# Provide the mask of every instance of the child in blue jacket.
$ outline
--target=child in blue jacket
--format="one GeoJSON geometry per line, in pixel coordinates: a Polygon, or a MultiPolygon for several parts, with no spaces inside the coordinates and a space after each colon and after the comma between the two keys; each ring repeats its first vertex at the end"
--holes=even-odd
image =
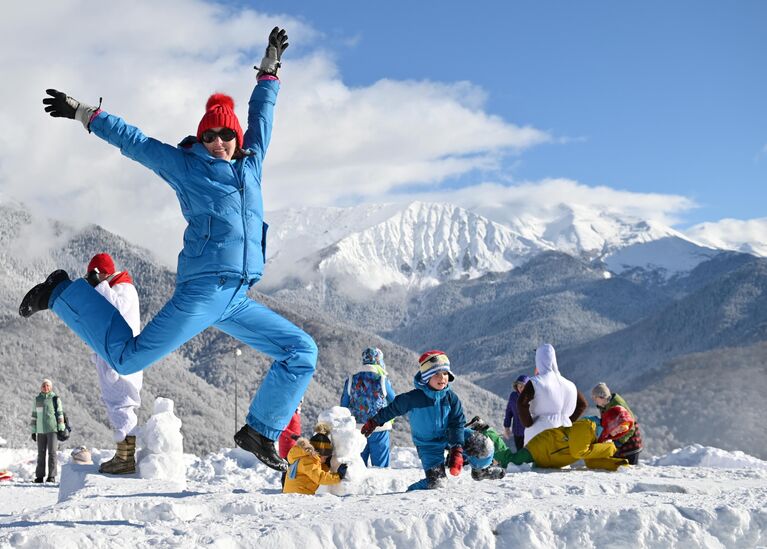
{"type": "Polygon", "coordinates": [[[408,414],[411,426],[411,434],[425,473],[425,478],[411,485],[407,490],[432,489],[444,486],[446,481],[445,462],[445,450],[449,451],[447,464],[453,477],[459,475],[463,467],[464,415],[461,403],[457,395],[448,386],[455,379],[450,369],[450,361],[443,351],[433,350],[425,352],[419,359],[420,368],[414,379],[415,389],[397,396],[392,403],[385,407],[365,423],[360,432],[367,437],[378,427],[398,416],[408,414]]]}
{"type": "Polygon", "coordinates": [[[285,471],[288,463],[278,455],[274,442],[289,422],[315,371],[318,350],[312,338],[283,317],[247,296],[247,292],[261,277],[265,261],[266,224],[263,220],[262,165],[271,137],[274,108],[281,81],[276,76],[283,51],[288,47],[286,31],[276,28],[272,30],[249,103],[247,128],[244,132],[235,113],[232,97],[216,93],[207,100],[206,111],[198,125],[196,136],[175,147],[149,137],[117,116],[80,102],[62,92],[49,88],[44,108],[52,117],[76,119],[90,132],[121,150],[122,154],[152,170],[176,192],[187,226],[178,260],[176,287],[171,299],[137,337],[118,311],[83,279],[72,281],[64,270],[57,270],[27,293],[18,310],[23,318],[49,308],[120,375],[136,373],[156,362],[211,325],[275,359],[250,405],[246,423],[235,436],[235,442],[272,468],[285,471]]]}

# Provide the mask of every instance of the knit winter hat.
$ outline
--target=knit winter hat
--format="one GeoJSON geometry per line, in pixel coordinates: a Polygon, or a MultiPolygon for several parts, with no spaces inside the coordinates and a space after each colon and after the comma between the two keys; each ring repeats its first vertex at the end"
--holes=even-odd
{"type": "Polygon", "coordinates": [[[41,386],[47,383],[52,389],[53,384],[51,380],[47,378],[46,378],[42,380],[41,385],[41,386]]]}
{"type": "Polygon", "coordinates": [[[592,398],[597,397],[609,399],[612,397],[611,392],[608,386],[604,383],[598,383],[592,390],[592,398]]]}
{"type": "Polygon", "coordinates": [[[451,371],[449,359],[444,352],[437,350],[433,350],[423,353],[419,358],[420,372],[422,381],[425,383],[435,374],[440,371],[447,371],[449,376],[449,381],[452,382],[455,378],[451,371]]]}
{"type": "Polygon", "coordinates": [[[310,439],[310,443],[314,448],[320,456],[332,456],[333,450],[332,443],[327,435],[320,433],[315,433],[310,439]]]}
{"type": "Polygon", "coordinates": [[[377,365],[385,367],[383,352],[378,348],[373,347],[369,347],[364,350],[362,354],[362,365],[377,365]]]}
{"type": "Polygon", "coordinates": [[[230,96],[221,93],[217,93],[210,96],[206,104],[206,111],[198,125],[197,138],[201,143],[203,132],[209,129],[219,127],[232,129],[236,134],[238,148],[242,148],[243,144],[243,131],[234,110],[234,101],[230,96]]]}
{"type": "Polygon", "coordinates": [[[529,382],[529,377],[526,375],[521,375],[515,380],[515,384],[518,383],[527,384],[528,380],[529,382]]]}
{"type": "Polygon", "coordinates": [[[92,257],[87,268],[87,272],[90,272],[97,268],[100,274],[112,274],[116,272],[114,262],[110,255],[106,253],[100,253],[92,257]]]}
{"type": "Polygon", "coordinates": [[[317,424],[315,427],[316,432],[310,439],[310,443],[320,456],[332,456],[333,450],[333,446],[328,434],[329,430],[325,424],[317,424]]]}
{"type": "Polygon", "coordinates": [[[463,450],[469,458],[469,462],[474,469],[482,469],[489,467],[493,464],[493,456],[495,453],[495,447],[492,440],[485,434],[469,429],[464,429],[464,435],[463,450]]]}

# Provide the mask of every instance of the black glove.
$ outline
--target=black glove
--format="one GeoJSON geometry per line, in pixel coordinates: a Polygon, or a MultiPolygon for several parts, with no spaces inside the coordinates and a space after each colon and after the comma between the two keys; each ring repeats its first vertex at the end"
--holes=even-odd
{"type": "Polygon", "coordinates": [[[289,45],[286,30],[275,27],[271,32],[269,36],[268,43],[264,56],[259,66],[253,67],[258,69],[258,76],[265,74],[276,75],[278,70],[281,66],[281,56],[289,45]]]}
{"type": "Polygon", "coordinates": [[[53,97],[44,98],[43,102],[46,106],[44,111],[49,113],[53,117],[62,117],[71,119],[75,119],[75,115],[80,103],[76,100],[62,92],[54,89],[47,89],[46,93],[53,97]]]}
{"type": "Polygon", "coordinates": [[[97,108],[80,102],[60,91],[53,89],[47,89],[46,93],[52,97],[43,98],[43,102],[46,106],[44,110],[49,113],[52,117],[60,117],[79,120],[87,130],[91,119],[97,108]]]}
{"type": "Polygon", "coordinates": [[[338,467],[337,472],[341,479],[342,481],[345,477],[347,472],[348,466],[348,465],[344,463],[345,464],[340,464],[338,467]]]}
{"type": "Polygon", "coordinates": [[[61,442],[68,440],[69,436],[69,434],[65,431],[57,431],[56,435],[58,440],[59,441],[63,441],[61,442]]]}
{"type": "Polygon", "coordinates": [[[92,270],[87,273],[85,277],[86,281],[93,287],[96,287],[100,282],[99,276],[99,272],[96,270],[92,270]]]}
{"type": "Polygon", "coordinates": [[[35,441],[36,441],[37,437],[36,438],[36,433],[32,433],[31,436],[32,440],[35,441]]]}
{"type": "Polygon", "coordinates": [[[381,425],[375,420],[371,418],[365,423],[361,429],[361,433],[366,437],[370,436],[374,431],[374,430],[381,425]]]}

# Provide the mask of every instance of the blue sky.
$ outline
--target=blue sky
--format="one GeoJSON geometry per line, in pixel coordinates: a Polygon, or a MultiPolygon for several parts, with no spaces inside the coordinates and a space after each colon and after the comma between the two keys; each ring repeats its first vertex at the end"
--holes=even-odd
{"type": "MultiPolygon", "coordinates": [[[[767,169],[767,63],[767,2],[660,1],[638,2],[477,2],[373,2],[296,0],[288,3],[249,2],[254,9],[298,17],[325,35],[322,40],[334,53],[346,85],[364,87],[382,78],[447,81],[469,79],[487,92],[486,111],[521,125],[528,124],[551,133],[558,140],[507,158],[503,170],[517,180],[536,180],[548,177],[567,177],[588,185],[600,185],[640,192],[674,193],[690,197],[700,206],[685,213],[683,225],[729,217],[744,219],[765,216],[767,169]]],[[[447,184],[465,184],[482,176],[472,171],[447,184]]]]}
{"type": "Polygon", "coordinates": [[[11,85],[0,87],[0,120],[15,131],[0,134],[0,197],[23,202],[37,213],[74,224],[96,223],[156,252],[171,264],[185,226],[174,193],[153,173],[74,125],[47,117],[41,108],[42,91],[52,86],[91,104],[104,97],[104,108],[171,145],[195,131],[206,97],[215,90],[232,94],[242,121],[269,30],[275,25],[286,26],[292,41],[280,73],[282,82],[272,140],[264,165],[264,200],[267,210],[421,200],[453,203],[502,223],[541,227],[577,211],[586,224],[600,215],[646,220],[684,230],[688,236],[722,247],[738,248],[743,242],[767,242],[764,181],[767,174],[767,79],[763,53],[767,51],[767,2],[557,2],[369,2],[296,0],[289,2],[174,0],[103,4],[96,11],[91,0],[67,0],[40,10],[33,3],[13,3],[0,20],[0,72],[11,85]],[[29,159],[31,141],[44,155],[29,159]]]}

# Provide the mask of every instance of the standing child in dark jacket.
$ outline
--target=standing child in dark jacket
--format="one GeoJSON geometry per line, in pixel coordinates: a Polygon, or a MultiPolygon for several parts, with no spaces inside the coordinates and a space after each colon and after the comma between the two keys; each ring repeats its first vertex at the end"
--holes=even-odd
{"type": "Polygon", "coordinates": [[[517,405],[518,399],[526,384],[529,380],[529,377],[525,375],[520,375],[515,381],[513,385],[513,390],[509,397],[503,424],[505,438],[509,439],[513,436],[517,451],[524,447],[524,432],[525,428],[519,416],[517,405]]]}
{"type": "Polygon", "coordinates": [[[382,409],[364,424],[361,430],[363,435],[368,436],[379,426],[398,416],[408,414],[411,426],[411,434],[424,470],[426,478],[411,485],[407,490],[432,489],[444,486],[446,478],[445,467],[445,451],[449,449],[448,466],[453,477],[459,475],[463,465],[464,424],[465,420],[461,402],[455,393],[447,385],[454,380],[447,355],[443,351],[433,350],[425,353],[419,358],[420,368],[414,379],[415,389],[397,396],[391,404],[382,409]]]}

